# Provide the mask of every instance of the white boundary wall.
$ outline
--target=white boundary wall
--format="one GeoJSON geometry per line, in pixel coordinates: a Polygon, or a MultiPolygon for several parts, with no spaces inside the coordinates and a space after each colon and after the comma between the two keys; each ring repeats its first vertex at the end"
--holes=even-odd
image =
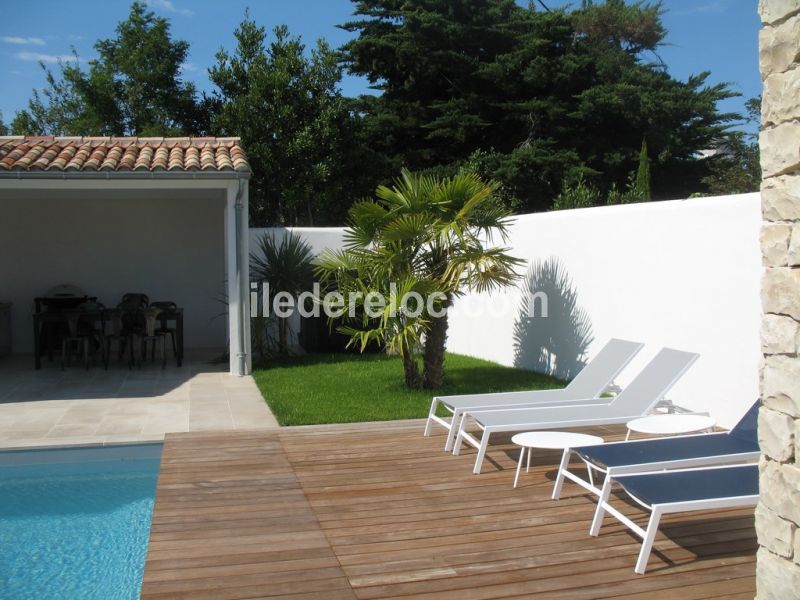
{"type": "MultiPolygon", "coordinates": [[[[534,266],[551,258],[566,276],[577,303],[584,310],[592,341],[586,348],[588,357],[593,356],[611,336],[644,342],[646,347],[616,381],[624,386],[663,345],[700,353],[701,357],[667,396],[677,404],[691,409],[711,411],[721,425],[729,428],[758,395],[761,260],[759,247],[760,195],[756,194],[603,207],[517,216],[510,233],[511,253],[534,266]]],[[[515,358],[515,324],[524,305],[524,280],[519,287],[492,294],[468,295],[458,300],[451,314],[447,349],[513,366],[534,367],[530,352],[515,358]]],[[[527,339],[534,347],[543,346],[562,359],[555,371],[575,370],[575,347],[563,342],[573,338],[573,327],[562,311],[558,290],[537,280],[536,289],[549,293],[549,318],[531,320],[527,339]]],[[[297,229],[316,251],[341,245],[341,228],[297,229]]],[[[255,248],[254,238],[261,230],[251,230],[251,249],[255,248]]]]}

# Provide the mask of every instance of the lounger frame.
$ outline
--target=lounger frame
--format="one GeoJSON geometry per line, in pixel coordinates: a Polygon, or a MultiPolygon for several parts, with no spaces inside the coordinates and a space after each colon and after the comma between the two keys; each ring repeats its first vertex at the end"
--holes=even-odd
{"type": "MultiPolygon", "coordinates": [[[[615,476],[670,470],[675,470],[727,465],[738,465],[758,462],[760,455],[760,451],[711,455],[673,460],[662,460],[644,463],[610,466],[603,467],[584,459],[572,449],[568,448],[563,453],[552,495],[552,499],[556,500],[560,498],[564,480],[568,479],[590,492],[601,497],[605,488],[615,476]],[[590,473],[595,472],[603,475],[603,486],[599,488],[593,483],[598,479],[591,477],[588,482],[575,473],[569,470],[569,465],[573,454],[582,460],[586,465],[590,473]]],[[[709,435],[727,436],[729,432],[676,436],[668,438],[675,441],[709,435]]]]}
{"type": "Polygon", "coordinates": [[[610,371],[606,372],[595,388],[594,396],[589,394],[578,397],[569,395],[569,387],[552,390],[539,390],[448,396],[433,397],[423,436],[430,436],[434,423],[446,428],[445,451],[451,451],[462,419],[467,411],[484,411],[541,406],[560,406],[579,405],[591,403],[609,403],[613,397],[602,397],[601,394],[611,385],[614,380],[644,347],[642,343],[612,338],[597,356],[616,342],[628,349],[610,371]],[[483,404],[464,406],[459,405],[459,399],[470,399],[480,397],[483,404]],[[443,406],[452,415],[449,421],[445,418],[439,417],[436,413],[439,406],[443,406]]]}
{"type": "Polygon", "coordinates": [[[651,397],[646,398],[646,403],[634,413],[611,412],[615,402],[621,401],[622,397],[632,389],[630,385],[618,396],[605,403],[580,403],[562,407],[570,408],[596,407],[603,404],[608,406],[610,413],[607,417],[593,418],[571,418],[543,420],[536,420],[536,411],[562,408],[561,404],[556,407],[527,407],[522,409],[510,409],[487,411],[465,411],[460,421],[453,451],[454,455],[459,455],[463,442],[470,444],[478,450],[473,470],[473,474],[480,474],[482,465],[488,446],[490,438],[493,433],[556,429],[566,429],[626,423],[649,412],[663,399],[665,395],[700,356],[695,354],[672,350],[665,348],[648,364],[636,379],[641,379],[664,352],[675,352],[686,355],[686,362],[669,374],[669,379],[661,382],[659,389],[652,392],[651,397]],[[506,412],[513,414],[515,410],[523,411],[530,416],[513,423],[498,425],[487,425],[481,422],[481,414],[496,416],[506,412]],[[482,434],[480,440],[465,430],[470,417],[474,419],[482,434]]]}
{"type": "MultiPolygon", "coordinates": [[[[604,485],[590,530],[590,535],[598,537],[606,511],[617,519],[642,539],[642,544],[634,570],[638,574],[645,574],[647,564],[662,516],[667,514],[726,508],[732,508],[756,505],[759,497],[758,493],[751,495],[722,497],[679,502],[666,503],[649,505],[623,488],[627,495],[650,513],[647,527],[643,528],[608,503],[613,483],[623,484],[616,477],[608,477],[609,486],[604,485]]],[[[706,469],[723,468],[742,465],[726,465],[706,469]]],[[[624,475],[619,478],[624,481],[624,475]]]]}
{"type": "MultiPolygon", "coordinates": [[[[455,441],[463,420],[464,420],[469,412],[474,411],[485,412],[495,410],[504,410],[518,408],[578,406],[597,404],[608,404],[614,396],[593,398],[558,400],[554,395],[549,398],[543,397],[538,399],[515,403],[511,396],[515,392],[490,394],[493,398],[508,397],[509,404],[488,405],[476,408],[462,408],[451,406],[446,403],[447,397],[434,398],[429,413],[424,436],[430,436],[433,422],[440,424],[448,430],[444,449],[447,453],[453,450],[455,441]],[[435,413],[440,405],[453,414],[449,422],[435,413]]],[[[554,390],[542,390],[544,395],[554,390]]]]}

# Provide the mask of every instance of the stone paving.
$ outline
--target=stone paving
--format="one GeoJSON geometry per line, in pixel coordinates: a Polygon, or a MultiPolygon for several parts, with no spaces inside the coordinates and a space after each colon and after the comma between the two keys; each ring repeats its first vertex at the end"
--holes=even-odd
{"type": "Polygon", "coordinates": [[[33,356],[19,355],[0,359],[0,448],[158,441],[163,439],[165,433],[178,432],[260,429],[277,427],[277,423],[251,377],[234,377],[227,372],[227,364],[211,364],[211,353],[188,352],[183,367],[146,364],[141,369],[131,370],[124,366],[110,366],[108,371],[97,365],[87,370],[77,365],[62,371],[57,364],[44,361],[41,371],[33,370],[33,356]]]}

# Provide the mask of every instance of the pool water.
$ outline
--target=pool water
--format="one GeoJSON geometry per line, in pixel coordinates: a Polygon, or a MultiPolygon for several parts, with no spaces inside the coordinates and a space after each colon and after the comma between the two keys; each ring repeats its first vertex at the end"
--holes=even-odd
{"type": "Polygon", "coordinates": [[[140,593],[161,453],[161,445],[138,445],[97,448],[0,452],[0,596],[4,599],[81,599],[137,599],[140,593]]]}

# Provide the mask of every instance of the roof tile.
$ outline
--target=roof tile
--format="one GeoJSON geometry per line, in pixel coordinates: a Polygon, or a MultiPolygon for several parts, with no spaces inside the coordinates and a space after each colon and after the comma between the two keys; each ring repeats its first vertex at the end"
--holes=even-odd
{"type": "Polygon", "coordinates": [[[207,172],[250,172],[250,167],[239,138],[191,137],[99,137],[7,136],[0,136],[0,172],[55,171],[151,171],[186,172],[200,170],[207,172]]]}

